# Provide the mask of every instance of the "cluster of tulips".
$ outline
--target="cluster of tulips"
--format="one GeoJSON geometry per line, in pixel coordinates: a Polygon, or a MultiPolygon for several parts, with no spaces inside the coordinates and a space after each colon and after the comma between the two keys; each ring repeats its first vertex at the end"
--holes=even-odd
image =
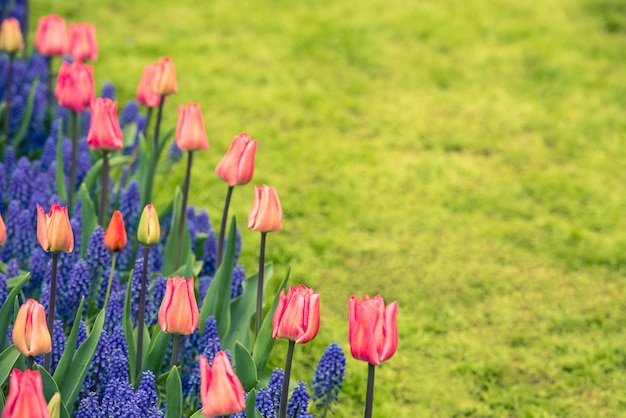
{"type": "MultiPolygon", "coordinates": [[[[143,267],[136,329],[125,316],[125,335],[129,346],[128,371],[131,382],[137,382],[153,363],[152,356],[164,355],[171,342],[170,367],[165,377],[165,393],[160,393],[168,417],[182,415],[179,355],[182,338],[204,328],[207,316],[215,317],[221,336],[233,341],[235,368],[231,351],[219,350],[212,359],[201,355],[197,359],[200,370],[199,396],[202,406],[193,416],[237,416],[262,417],[254,400],[263,366],[268,360],[275,339],[282,338],[289,341],[277,415],[287,417],[291,368],[296,344],[304,344],[316,337],[320,324],[320,295],[304,285],[287,287],[288,274],[282,282],[273,303],[264,307],[265,253],[267,233],[282,231],[282,209],[276,190],[266,185],[254,187],[253,204],[248,216],[248,230],[259,232],[261,237],[259,263],[255,289],[246,289],[248,305],[236,308],[250,313],[239,323],[233,323],[235,308],[228,298],[231,283],[236,230],[234,217],[227,232],[228,210],[234,187],[248,184],[253,176],[257,142],[244,132],[235,136],[228,151],[216,167],[215,172],[228,186],[217,244],[217,269],[200,309],[197,299],[198,291],[194,253],[189,250],[189,234],[186,215],[193,154],[209,148],[200,105],[193,103],[179,106],[174,138],[177,148],[188,155],[183,190],[173,198],[170,237],[162,273],[169,276],[158,314],[159,329],[152,332],[145,326],[146,296],[150,283],[147,270],[148,250],[162,241],[161,226],[156,208],[152,204],[155,173],[166,136],[159,134],[165,99],[178,91],[174,62],[167,57],[145,67],[137,89],[137,102],[146,107],[147,121],[139,133],[140,142],[135,155],[124,159],[117,155],[129,142],[119,123],[116,100],[95,97],[92,66],[83,63],[98,59],[95,27],[86,23],[70,25],[68,39],[65,21],[54,14],[40,19],[35,36],[35,48],[51,62],[53,56],[63,56],[53,90],[51,76],[49,88],[57,100],[47,106],[62,106],[71,113],[72,158],[61,163],[71,165],[68,190],[56,190],[67,206],[54,202],[46,213],[42,203],[36,205],[37,239],[42,250],[52,255],[47,321],[45,306],[30,297],[19,306],[20,290],[28,276],[16,283],[4,304],[16,310],[11,337],[13,344],[0,355],[0,359],[11,358],[12,365],[6,398],[0,391],[2,417],[66,417],[76,408],[78,389],[67,395],[63,373],[74,367],[86,368],[92,359],[109,303],[117,256],[129,243],[123,215],[116,209],[109,218],[110,166],[138,158],[142,210],[134,239],[144,247],[143,267]],[[66,348],[55,370],[51,366],[55,312],[57,265],[60,254],[74,252],[75,241],[69,215],[75,208],[80,186],[77,182],[76,157],[80,139],[78,119],[85,110],[90,110],[90,122],[86,140],[88,146],[100,158],[94,163],[100,175],[98,206],[86,204],[90,193],[81,194],[83,213],[90,206],[97,212],[98,223],[105,231],[102,244],[113,254],[103,307],[91,321],[90,337],[74,353],[74,347],[66,348]],[[158,110],[151,143],[147,138],[153,108],[158,110]],[[43,368],[34,358],[45,355],[43,368]],[[85,353],[79,362],[75,361],[81,349],[85,353]],[[254,316],[254,327],[248,326],[254,316]]],[[[381,296],[360,298],[349,296],[349,340],[352,356],[369,364],[365,416],[372,417],[375,367],[393,356],[398,345],[397,302],[386,305],[381,296]]],[[[11,62],[25,49],[18,19],[8,18],[1,23],[0,49],[9,56],[9,73],[4,75],[7,88],[4,103],[4,147],[12,143],[8,129],[11,101],[11,62]]],[[[0,246],[11,238],[0,215],[0,246]]],[[[83,314],[82,302],[77,311],[77,323],[83,314]]],[[[76,338],[75,324],[70,327],[70,337],[76,338]]],[[[86,372],[73,384],[81,386],[86,372]]],[[[7,380],[0,369],[0,385],[7,380]]],[[[62,189],[66,183],[64,178],[58,185],[62,189]]]]}

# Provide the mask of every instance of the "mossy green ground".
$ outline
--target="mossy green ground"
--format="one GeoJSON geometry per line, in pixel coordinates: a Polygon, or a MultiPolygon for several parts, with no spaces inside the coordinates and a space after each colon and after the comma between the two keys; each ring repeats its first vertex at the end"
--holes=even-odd
{"type": "MultiPolygon", "coordinates": [[[[317,340],[296,350],[295,378],[310,382],[315,362],[329,342],[338,341],[350,357],[347,336],[347,296],[382,294],[387,301],[398,300],[400,343],[396,355],[377,370],[375,417],[456,416],[619,416],[626,412],[626,285],[626,169],[626,6],[619,0],[480,1],[429,0],[295,1],[276,0],[208,1],[33,1],[33,25],[39,15],[55,12],[70,20],[96,23],[100,55],[95,65],[97,84],[114,81],[122,104],[133,97],[143,66],[169,54],[176,64],[180,90],[167,101],[165,127],[175,126],[177,103],[200,102],[212,148],[195,158],[190,203],[208,209],[217,228],[227,186],[211,174],[235,134],[245,130],[260,141],[254,183],[276,186],[284,209],[284,232],[269,235],[268,255],[280,277],[291,265],[292,283],[305,282],[322,294],[322,325],[317,340]]],[[[336,415],[344,417],[361,415],[366,383],[366,364],[350,359],[336,415]]],[[[256,270],[259,236],[244,227],[252,199],[252,185],[235,190],[232,209],[243,229],[243,261],[249,274],[256,270]]],[[[182,182],[182,163],[159,183],[160,203],[182,182]]],[[[280,342],[277,354],[287,348],[280,342]]]]}

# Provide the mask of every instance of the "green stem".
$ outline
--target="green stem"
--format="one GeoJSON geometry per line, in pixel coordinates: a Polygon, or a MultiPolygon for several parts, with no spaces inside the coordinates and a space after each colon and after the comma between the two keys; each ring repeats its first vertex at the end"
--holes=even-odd
{"type": "Polygon", "coordinates": [[[32,370],[33,368],[34,370],[34,356],[28,356],[28,361],[27,368],[32,370]]]}
{"type": "Polygon", "coordinates": [[[170,369],[178,364],[178,354],[181,336],[180,334],[174,334],[173,340],[172,351],[170,366],[170,369]]]}
{"type": "Polygon", "coordinates": [[[108,219],[107,215],[108,201],[108,191],[109,169],[109,160],[108,156],[109,152],[108,150],[103,150],[102,159],[101,184],[101,188],[99,221],[101,226],[105,229],[105,223],[108,219]]]}
{"type": "Polygon", "coordinates": [[[147,274],[149,250],[150,247],[144,246],[141,286],[137,322],[138,323],[137,340],[137,349],[136,368],[135,373],[138,378],[142,370],[143,340],[144,318],[144,314],[146,302],[147,282],[147,274]]]}
{"type": "Polygon", "coordinates": [[[145,201],[148,202],[152,202],[152,194],[154,186],[154,178],[156,174],[156,168],[158,163],[159,149],[159,142],[160,128],[162,117],[163,107],[165,99],[165,95],[161,95],[158,109],[153,140],[153,158],[148,180],[150,185],[147,189],[145,201]]]}
{"type": "Polygon", "coordinates": [[[70,176],[69,193],[68,197],[69,215],[71,217],[73,213],[73,204],[75,188],[76,178],[77,155],[78,141],[78,113],[75,111],[71,111],[72,135],[72,142],[71,161],[70,176]]]}
{"type": "Polygon", "coordinates": [[[111,289],[113,277],[115,269],[116,261],[118,252],[113,252],[112,264],[110,269],[110,273],[106,292],[105,297],[103,308],[106,314],[106,309],[107,307],[111,289]]]}
{"type": "Polygon", "coordinates": [[[375,365],[368,363],[368,378],[366,396],[366,400],[364,418],[371,418],[373,411],[374,386],[375,370],[375,365]]]}
{"type": "Polygon", "coordinates": [[[289,339],[289,344],[288,349],[284,374],[284,378],[282,388],[280,401],[279,418],[286,418],[289,386],[290,376],[294,350],[295,345],[295,341],[289,339]]]}
{"type": "MultiPolygon", "coordinates": [[[[52,254],[52,267],[49,296],[48,316],[47,323],[49,333],[52,339],[53,335],[53,331],[55,311],[56,295],[57,270],[58,260],[58,253],[54,252],[52,254]]],[[[44,363],[44,368],[50,373],[51,358],[52,352],[45,354],[44,363]]]]}
{"type": "Polygon", "coordinates": [[[261,232],[261,239],[259,261],[257,289],[256,313],[255,320],[255,341],[257,337],[261,326],[262,320],[263,291],[264,271],[264,265],[266,241],[267,232],[261,232]]]}
{"type": "Polygon", "coordinates": [[[218,243],[217,251],[216,270],[221,264],[222,259],[223,255],[223,248],[224,244],[225,236],[224,237],[226,226],[230,202],[234,186],[229,186],[225,201],[221,222],[218,243]]]}
{"type": "Polygon", "coordinates": [[[152,117],[153,109],[152,107],[147,107],[147,111],[146,120],[143,130],[143,134],[144,138],[147,138],[149,125],[152,117]]]}
{"type": "Polygon", "coordinates": [[[175,264],[176,268],[180,267],[182,251],[182,242],[184,234],[184,229],[186,226],[186,222],[187,218],[186,211],[188,198],[191,173],[192,162],[193,156],[193,151],[189,151],[188,156],[185,179],[184,181],[182,203],[177,234],[177,243],[175,257],[175,264]]]}

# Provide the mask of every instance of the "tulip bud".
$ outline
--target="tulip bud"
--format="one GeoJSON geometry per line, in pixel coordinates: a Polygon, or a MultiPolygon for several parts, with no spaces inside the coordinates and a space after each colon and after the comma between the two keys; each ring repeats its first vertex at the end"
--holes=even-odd
{"type": "Polygon", "coordinates": [[[199,105],[194,103],[189,103],[185,106],[179,104],[178,111],[178,122],[175,135],[175,141],[178,148],[184,151],[205,150],[209,148],[209,145],[206,133],[201,110],[199,105]]]}
{"type": "Polygon", "coordinates": [[[34,299],[28,299],[20,308],[17,315],[12,332],[12,341],[16,348],[25,356],[35,356],[48,353],[52,350],[51,336],[47,327],[45,310],[44,306],[34,299]]]}
{"type": "Polygon", "coordinates": [[[242,185],[247,184],[252,178],[254,170],[254,160],[257,147],[257,141],[252,139],[247,133],[242,133],[234,137],[234,138],[228,151],[217,166],[215,171],[218,176],[228,183],[229,186],[242,185]]]}
{"type": "Polygon", "coordinates": [[[90,148],[97,150],[118,150],[123,148],[124,144],[123,134],[117,116],[117,102],[107,98],[97,98],[91,102],[91,113],[90,126],[87,137],[87,143],[90,148]]]}
{"type": "Polygon", "coordinates": [[[255,193],[253,206],[249,214],[248,221],[248,229],[261,232],[278,232],[282,231],[282,208],[277,194],[275,188],[264,185],[262,186],[255,186],[255,193]]]}
{"type": "Polygon", "coordinates": [[[12,17],[3,20],[0,30],[0,50],[3,50],[8,53],[16,53],[24,50],[24,43],[22,34],[20,29],[20,25],[17,19],[12,17]]]}
{"type": "Polygon", "coordinates": [[[168,333],[186,335],[192,334],[198,326],[199,318],[199,312],[194,291],[194,281],[192,277],[187,279],[177,276],[167,280],[166,291],[161,304],[158,315],[158,321],[162,331],[168,333]]]}
{"type": "Polygon", "coordinates": [[[152,84],[155,78],[158,70],[157,64],[151,64],[145,66],[137,89],[136,96],[138,103],[153,108],[158,107],[160,102],[160,95],[152,90],[152,84]]]}
{"type": "Polygon", "coordinates": [[[55,393],[50,400],[48,404],[48,410],[50,417],[51,418],[60,418],[61,405],[61,401],[60,392],[55,392],[55,393]]]}
{"type": "Polygon", "coordinates": [[[49,418],[50,416],[44,395],[41,375],[36,371],[27,369],[23,372],[18,369],[13,369],[10,377],[9,390],[4,407],[2,418],[49,418]]]}
{"type": "Polygon", "coordinates": [[[159,95],[167,95],[176,93],[178,89],[175,68],[173,61],[168,57],[160,59],[155,65],[157,70],[152,82],[152,90],[159,95]]]}
{"type": "Polygon", "coordinates": [[[244,410],[246,406],[243,387],[239,379],[233,370],[232,366],[228,357],[223,351],[218,351],[214,357],[212,366],[210,366],[207,360],[204,356],[200,355],[200,396],[202,404],[202,416],[209,417],[227,416],[238,413],[244,410]]]}
{"type": "Polygon", "coordinates": [[[4,245],[6,242],[6,227],[3,219],[1,215],[0,216],[0,246],[4,245]]]}
{"type": "Polygon", "coordinates": [[[300,344],[308,342],[314,338],[318,333],[320,321],[320,298],[319,294],[315,294],[313,289],[303,285],[291,286],[286,296],[284,289],[279,295],[278,303],[272,320],[273,338],[286,338],[300,344]]]}
{"type": "Polygon", "coordinates": [[[123,217],[120,211],[116,210],[113,214],[104,235],[104,245],[110,250],[114,252],[119,252],[127,245],[127,237],[123,217]]]}
{"type": "Polygon", "coordinates": [[[64,19],[54,14],[39,18],[38,24],[35,35],[35,47],[40,54],[46,56],[62,56],[68,51],[69,45],[66,29],[66,24],[64,19]]]}
{"type": "Polygon", "coordinates": [[[61,252],[72,253],[74,245],[74,237],[68,215],[67,207],[62,207],[57,203],[52,203],[49,213],[45,213],[42,207],[37,204],[37,235],[38,241],[44,251],[56,253],[61,252]]]}
{"type": "Polygon", "coordinates": [[[372,298],[365,297],[363,301],[354,295],[349,298],[349,338],[352,356],[356,359],[366,361],[373,365],[378,365],[393,356],[397,348],[398,343],[397,316],[397,302],[390,303],[386,308],[382,297],[378,295],[372,298]]]}
{"type": "Polygon", "coordinates": [[[160,239],[160,225],[157,212],[151,203],[145,206],[139,221],[137,233],[138,242],[145,246],[149,247],[158,243],[160,239]]]}
{"type": "Polygon", "coordinates": [[[95,97],[93,75],[93,67],[86,65],[79,61],[70,64],[64,60],[59,70],[55,90],[55,94],[58,104],[78,113],[82,112],[91,102],[95,97]]]}
{"type": "Polygon", "coordinates": [[[72,24],[69,25],[69,33],[70,45],[69,50],[71,58],[75,61],[84,61],[88,60],[93,61],[97,60],[98,50],[96,40],[96,29],[95,25],[90,24],[82,22],[84,23],[72,24]]]}

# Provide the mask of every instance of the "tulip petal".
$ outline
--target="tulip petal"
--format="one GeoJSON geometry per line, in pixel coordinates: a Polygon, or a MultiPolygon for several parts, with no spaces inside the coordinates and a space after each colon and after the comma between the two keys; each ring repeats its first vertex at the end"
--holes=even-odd
{"type": "Polygon", "coordinates": [[[386,307],[384,314],[384,322],[383,331],[384,331],[382,351],[380,353],[380,361],[383,362],[392,357],[395,352],[396,352],[398,343],[397,314],[398,305],[395,301],[386,307]]]}

